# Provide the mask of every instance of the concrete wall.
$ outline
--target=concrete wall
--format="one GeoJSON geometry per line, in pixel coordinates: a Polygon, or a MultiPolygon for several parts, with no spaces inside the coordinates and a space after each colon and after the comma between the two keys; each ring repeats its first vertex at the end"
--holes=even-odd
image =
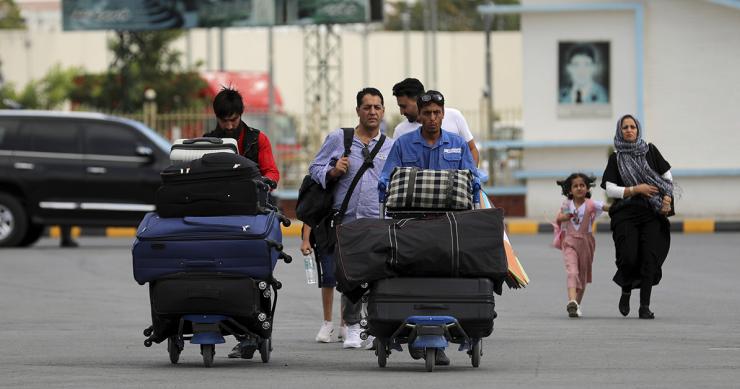
{"type": "MultiPolygon", "coordinates": [[[[650,0],[642,2],[645,12],[644,51],[645,139],[656,144],[672,166],[679,190],[677,209],[678,217],[740,217],[740,204],[732,194],[740,189],[740,112],[737,108],[740,95],[740,10],[706,1],[687,1],[650,0]]],[[[571,141],[598,140],[609,142],[613,137],[617,118],[626,113],[636,113],[637,107],[634,13],[626,11],[526,13],[521,20],[524,64],[523,102],[524,139],[528,141],[571,141]],[[611,42],[611,88],[612,116],[604,119],[567,119],[557,117],[557,42],[565,40],[606,40],[611,42]]],[[[556,175],[547,176],[546,171],[602,173],[606,164],[607,146],[562,148],[534,147],[525,149],[524,169],[530,173],[527,179],[527,216],[538,220],[554,213],[559,203],[559,190],[554,183],[556,175]]],[[[524,5],[548,5],[554,3],[540,0],[527,0],[524,5]]],[[[604,192],[599,188],[594,190],[594,198],[604,198],[604,192]]],[[[568,1],[563,3],[597,3],[601,1],[568,1]]]]}
{"type": "MultiPolygon", "coordinates": [[[[80,66],[92,72],[104,71],[112,58],[106,48],[106,40],[110,33],[96,31],[88,32],[62,32],[46,30],[0,31],[0,58],[5,81],[23,85],[31,79],[41,79],[53,64],[60,63],[65,66],[80,66]]],[[[485,81],[484,34],[480,32],[438,33],[438,89],[444,93],[450,105],[473,115],[477,114],[485,81]]],[[[304,66],[303,34],[300,28],[283,27],[274,29],[274,68],[276,84],[281,91],[286,111],[300,116],[304,116],[304,66]]],[[[391,91],[392,85],[404,78],[403,32],[371,32],[368,36],[367,84],[379,88],[388,99],[386,116],[399,115],[391,91]]],[[[495,104],[497,109],[521,108],[522,75],[521,37],[518,32],[494,33],[493,42],[495,104]]],[[[224,39],[225,44],[224,59],[226,70],[267,70],[267,30],[263,28],[234,28],[225,30],[224,39]]],[[[346,26],[342,28],[343,99],[341,108],[345,113],[345,124],[351,124],[357,120],[354,112],[356,92],[363,87],[363,27],[346,26]]],[[[183,63],[200,61],[208,65],[208,32],[203,29],[191,30],[191,55],[187,55],[186,38],[173,43],[183,54],[183,63]]],[[[431,87],[424,73],[424,44],[423,33],[413,31],[410,35],[410,75],[419,78],[431,87]]],[[[213,30],[210,37],[211,50],[210,63],[215,70],[219,64],[217,30],[213,30]]],[[[469,117],[468,121],[476,132],[480,126],[478,117],[469,117]]]]}

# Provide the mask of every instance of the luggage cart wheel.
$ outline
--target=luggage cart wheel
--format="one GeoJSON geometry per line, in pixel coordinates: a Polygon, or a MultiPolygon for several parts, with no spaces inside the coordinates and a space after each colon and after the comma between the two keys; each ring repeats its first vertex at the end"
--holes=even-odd
{"type": "Polygon", "coordinates": [[[425,354],[425,364],[426,370],[431,373],[434,369],[436,357],[436,353],[437,349],[435,348],[427,348],[425,354]]]}
{"type": "Polygon", "coordinates": [[[153,332],[153,327],[151,326],[143,330],[143,335],[147,337],[151,336],[153,332]]]}
{"type": "Polygon", "coordinates": [[[262,341],[259,350],[262,362],[265,363],[269,362],[272,348],[271,343],[271,338],[267,338],[262,341]]]}
{"type": "Polygon", "coordinates": [[[472,366],[477,368],[480,364],[480,360],[482,353],[482,339],[477,339],[477,340],[471,351],[471,362],[472,366]]]}
{"type": "Polygon", "coordinates": [[[203,358],[203,362],[205,367],[210,367],[213,365],[215,352],[215,345],[211,344],[201,344],[201,354],[203,358]]]}
{"type": "Polygon", "coordinates": [[[176,336],[172,336],[168,338],[167,347],[171,363],[174,364],[178,364],[180,354],[182,350],[179,346],[177,340],[176,336]]]}
{"type": "Polygon", "coordinates": [[[387,346],[386,342],[376,338],[376,349],[375,351],[377,356],[378,362],[379,367],[383,368],[386,367],[388,354],[387,346]]]}

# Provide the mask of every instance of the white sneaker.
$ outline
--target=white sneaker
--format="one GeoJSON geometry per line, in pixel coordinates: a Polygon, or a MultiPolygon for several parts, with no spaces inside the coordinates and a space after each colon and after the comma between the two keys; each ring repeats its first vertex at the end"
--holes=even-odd
{"type": "Polygon", "coordinates": [[[368,335],[367,339],[364,342],[364,346],[365,350],[375,350],[375,345],[374,343],[375,337],[371,335],[368,335]]]}
{"type": "Polygon", "coordinates": [[[345,325],[341,325],[343,326],[340,326],[337,336],[337,341],[342,341],[347,338],[347,326],[345,325]]]}
{"type": "Polygon", "coordinates": [[[574,300],[570,300],[572,301],[569,301],[566,307],[569,317],[573,318],[577,317],[578,303],[574,300]]]}
{"type": "Polygon", "coordinates": [[[328,321],[324,321],[318,333],[315,338],[316,342],[328,343],[332,341],[332,336],[334,333],[334,326],[332,322],[328,321]]]}
{"type": "Polygon", "coordinates": [[[582,313],[580,303],[576,311],[577,318],[578,317],[582,317],[582,313]]]}
{"type": "Polygon", "coordinates": [[[361,348],[363,343],[361,337],[360,339],[360,334],[362,330],[359,324],[355,324],[347,327],[347,333],[343,343],[343,348],[361,348]]]}

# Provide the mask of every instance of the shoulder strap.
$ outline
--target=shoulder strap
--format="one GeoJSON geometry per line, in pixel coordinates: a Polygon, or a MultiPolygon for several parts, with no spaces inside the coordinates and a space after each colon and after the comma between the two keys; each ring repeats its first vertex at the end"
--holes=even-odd
{"type": "Polygon", "coordinates": [[[354,128],[342,128],[343,132],[344,148],[344,152],[343,156],[348,156],[351,152],[351,147],[353,139],[354,133],[354,128]]]}
{"type": "Polygon", "coordinates": [[[378,152],[379,152],[385,141],[386,136],[382,134],[378,142],[371,152],[368,158],[364,161],[362,165],[354,177],[351,183],[345,196],[340,209],[338,215],[343,216],[347,209],[348,205],[351,195],[359,180],[366,170],[372,165],[373,165],[373,161],[378,152]]]}

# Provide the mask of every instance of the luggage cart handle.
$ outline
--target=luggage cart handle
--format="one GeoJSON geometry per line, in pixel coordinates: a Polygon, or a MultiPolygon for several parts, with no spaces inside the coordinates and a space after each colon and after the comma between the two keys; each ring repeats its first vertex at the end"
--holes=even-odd
{"type": "Polygon", "coordinates": [[[386,206],[385,208],[386,196],[386,187],[384,183],[380,182],[378,184],[379,206],[379,216],[380,220],[385,218],[385,214],[386,206]]]}

